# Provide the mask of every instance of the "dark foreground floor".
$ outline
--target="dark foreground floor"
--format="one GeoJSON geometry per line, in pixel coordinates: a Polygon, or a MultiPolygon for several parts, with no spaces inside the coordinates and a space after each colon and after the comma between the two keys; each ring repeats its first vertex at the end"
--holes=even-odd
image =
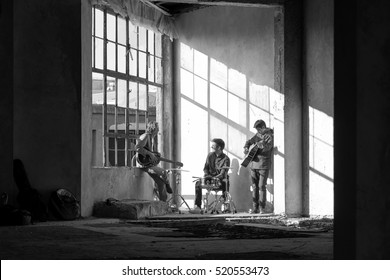
{"type": "Polygon", "coordinates": [[[333,233],[329,228],[289,227],[268,222],[264,223],[251,219],[233,219],[215,215],[211,218],[206,216],[198,217],[182,215],[161,219],[142,221],[127,221],[116,219],[86,219],[64,222],[49,222],[26,226],[16,226],[0,227],[0,255],[1,259],[142,259],[268,259],[272,260],[285,259],[332,259],[333,233]]]}

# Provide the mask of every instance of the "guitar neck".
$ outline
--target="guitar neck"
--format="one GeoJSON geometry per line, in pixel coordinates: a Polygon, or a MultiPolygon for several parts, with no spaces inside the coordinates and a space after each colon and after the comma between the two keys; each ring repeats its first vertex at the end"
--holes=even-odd
{"type": "Polygon", "coordinates": [[[159,160],[162,161],[175,164],[180,166],[184,166],[183,165],[181,162],[173,161],[172,160],[161,157],[160,156],[159,160]]]}

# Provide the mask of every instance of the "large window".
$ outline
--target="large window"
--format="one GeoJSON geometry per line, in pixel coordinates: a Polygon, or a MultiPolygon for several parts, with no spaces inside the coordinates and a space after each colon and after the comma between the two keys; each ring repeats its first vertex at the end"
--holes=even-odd
{"type": "Polygon", "coordinates": [[[131,166],[131,157],[135,154],[134,147],[136,138],[145,131],[145,127],[148,121],[156,119],[156,106],[157,96],[161,94],[162,88],[162,36],[143,27],[134,25],[127,19],[115,14],[109,10],[95,6],[92,10],[92,82],[93,124],[94,136],[102,139],[93,139],[94,147],[94,165],[113,166],[131,166]]]}

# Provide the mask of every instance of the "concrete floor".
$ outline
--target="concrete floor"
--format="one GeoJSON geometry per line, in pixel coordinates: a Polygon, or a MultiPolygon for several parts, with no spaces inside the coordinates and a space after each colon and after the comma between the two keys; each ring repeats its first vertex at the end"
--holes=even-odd
{"type": "Polygon", "coordinates": [[[232,215],[205,215],[173,214],[142,221],[94,218],[82,219],[74,221],[54,222],[48,222],[27,226],[14,226],[0,227],[0,259],[116,259],[273,259],[333,259],[333,230],[322,223],[306,223],[310,220],[289,219],[267,215],[251,215],[243,213],[232,215]],[[296,225],[305,225],[300,227],[296,225]]]}

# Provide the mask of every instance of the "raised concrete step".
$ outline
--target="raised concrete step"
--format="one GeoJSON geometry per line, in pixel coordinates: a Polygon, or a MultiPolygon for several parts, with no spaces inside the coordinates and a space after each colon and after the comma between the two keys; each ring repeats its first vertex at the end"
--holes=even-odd
{"type": "Polygon", "coordinates": [[[113,218],[128,219],[133,220],[144,219],[148,217],[157,216],[163,215],[168,213],[169,208],[167,202],[155,201],[133,200],[129,199],[119,200],[109,199],[106,201],[98,202],[94,204],[93,216],[103,218],[113,218]]]}

